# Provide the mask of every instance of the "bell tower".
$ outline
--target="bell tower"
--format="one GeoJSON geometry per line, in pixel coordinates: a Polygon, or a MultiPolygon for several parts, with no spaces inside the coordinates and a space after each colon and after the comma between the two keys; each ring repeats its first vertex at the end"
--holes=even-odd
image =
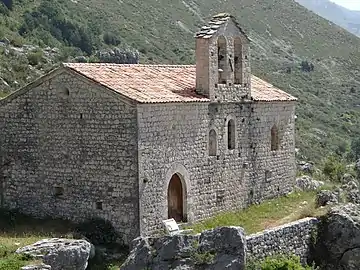
{"type": "Polygon", "coordinates": [[[251,79],[250,56],[250,40],[232,16],[225,13],[213,16],[208,25],[204,26],[195,34],[196,42],[196,91],[200,94],[206,96],[214,102],[233,102],[240,101],[251,98],[251,79]]]}

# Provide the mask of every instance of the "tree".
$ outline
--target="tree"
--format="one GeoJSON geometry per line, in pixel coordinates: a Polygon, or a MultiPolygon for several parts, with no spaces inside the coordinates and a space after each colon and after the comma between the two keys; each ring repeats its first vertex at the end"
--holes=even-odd
{"type": "Polygon", "coordinates": [[[119,37],[117,37],[119,36],[113,33],[107,32],[103,35],[103,39],[106,44],[110,45],[114,45],[116,46],[120,44],[121,42],[119,37]]]}
{"type": "Polygon", "coordinates": [[[357,139],[352,140],[351,145],[351,154],[352,158],[357,159],[359,159],[360,157],[360,138],[355,138],[357,139]]]}
{"type": "Polygon", "coordinates": [[[305,72],[310,72],[314,71],[314,65],[305,60],[306,61],[302,61],[301,64],[301,70],[305,72]]]}

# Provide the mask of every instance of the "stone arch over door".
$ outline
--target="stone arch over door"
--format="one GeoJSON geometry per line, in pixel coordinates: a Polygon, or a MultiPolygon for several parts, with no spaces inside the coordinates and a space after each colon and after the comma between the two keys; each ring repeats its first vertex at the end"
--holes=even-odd
{"type": "Polygon", "coordinates": [[[183,165],[175,164],[168,170],[166,175],[166,179],[164,188],[163,197],[165,204],[163,212],[163,219],[174,218],[178,222],[186,222],[192,220],[191,204],[189,175],[187,171],[183,165]]]}

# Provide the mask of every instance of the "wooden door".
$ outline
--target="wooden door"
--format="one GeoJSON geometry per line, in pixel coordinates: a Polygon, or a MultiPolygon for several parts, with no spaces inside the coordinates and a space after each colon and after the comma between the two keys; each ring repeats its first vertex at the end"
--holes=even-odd
{"type": "Polygon", "coordinates": [[[168,188],[168,218],[174,218],[176,222],[183,221],[183,189],[180,177],[176,174],[174,174],[171,179],[168,188]]]}

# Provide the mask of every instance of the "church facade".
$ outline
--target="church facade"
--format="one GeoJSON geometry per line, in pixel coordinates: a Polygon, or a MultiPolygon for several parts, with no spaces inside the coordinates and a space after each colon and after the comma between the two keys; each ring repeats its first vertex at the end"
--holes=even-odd
{"type": "Polygon", "coordinates": [[[0,101],[0,206],[15,209],[40,217],[49,216],[79,221],[95,216],[110,220],[116,229],[122,233],[127,243],[139,235],[152,235],[162,229],[162,220],[173,217],[179,222],[191,223],[208,218],[220,212],[242,208],[261,201],[286,194],[292,189],[295,179],[295,108],[296,98],[251,74],[250,51],[250,40],[233,17],[227,14],[218,14],[196,34],[196,65],[137,65],[67,63],[0,101]]]}

